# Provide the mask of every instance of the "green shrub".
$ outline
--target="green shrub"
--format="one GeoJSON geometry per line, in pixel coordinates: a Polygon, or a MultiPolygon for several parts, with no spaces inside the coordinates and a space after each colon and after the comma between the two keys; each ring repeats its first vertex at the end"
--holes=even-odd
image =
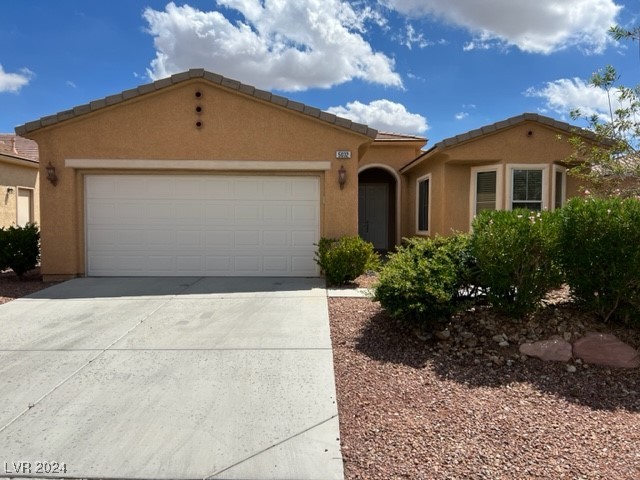
{"type": "Polygon", "coordinates": [[[464,299],[460,292],[466,288],[471,275],[472,260],[469,254],[469,236],[462,233],[448,237],[438,237],[434,239],[414,238],[405,240],[405,244],[398,248],[397,252],[390,255],[380,274],[379,282],[375,289],[375,298],[393,317],[400,317],[430,325],[462,308],[464,299]]]}
{"type": "Polygon", "coordinates": [[[40,234],[38,227],[34,224],[29,224],[24,227],[11,226],[7,228],[0,229],[0,263],[2,269],[11,268],[20,279],[28,271],[36,267],[40,254],[39,244],[40,234]]]}
{"type": "Polygon", "coordinates": [[[560,269],[555,258],[558,238],[558,221],[556,213],[544,212],[530,212],[525,210],[513,211],[485,211],[474,220],[471,242],[471,251],[477,262],[479,284],[487,290],[487,298],[493,307],[512,316],[520,316],[533,311],[540,305],[540,301],[551,287],[557,286],[561,281],[560,269]]]}
{"type": "Polygon", "coordinates": [[[560,212],[561,225],[559,246],[560,258],[567,281],[576,299],[605,320],[622,320],[640,317],[640,201],[633,199],[590,199],[574,198],[560,212]]]}
{"type": "Polygon", "coordinates": [[[343,237],[339,239],[333,239],[323,238],[319,241],[315,259],[325,275],[328,282],[332,285],[343,285],[353,280],[364,273],[368,270],[377,270],[379,267],[379,257],[375,251],[372,244],[357,236],[355,237],[343,237]]]}

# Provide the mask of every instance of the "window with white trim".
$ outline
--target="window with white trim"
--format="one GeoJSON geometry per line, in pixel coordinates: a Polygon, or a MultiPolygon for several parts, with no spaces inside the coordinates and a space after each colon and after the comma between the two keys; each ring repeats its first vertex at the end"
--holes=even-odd
{"type": "Polygon", "coordinates": [[[427,175],[419,178],[417,181],[417,206],[416,210],[417,216],[417,230],[419,233],[428,234],[430,223],[430,204],[431,190],[430,185],[431,175],[427,175]]]}
{"type": "Polygon", "coordinates": [[[470,211],[471,215],[470,222],[481,212],[485,210],[497,210],[503,208],[502,203],[502,167],[495,165],[491,166],[475,167],[471,169],[470,211]]]}
{"type": "Polygon", "coordinates": [[[529,210],[540,211],[546,208],[548,199],[547,196],[548,191],[547,178],[548,166],[518,165],[509,165],[509,193],[510,197],[508,206],[511,210],[518,209],[525,209],[529,210]]]}
{"type": "Polygon", "coordinates": [[[475,210],[476,215],[484,210],[496,210],[497,206],[497,171],[493,170],[494,171],[484,171],[476,172],[475,210]]]}
{"type": "Polygon", "coordinates": [[[553,169],[553,204],[554,210],[560,208],[565,205],[566,199],[566,168],[554,164],[553,169]]]}

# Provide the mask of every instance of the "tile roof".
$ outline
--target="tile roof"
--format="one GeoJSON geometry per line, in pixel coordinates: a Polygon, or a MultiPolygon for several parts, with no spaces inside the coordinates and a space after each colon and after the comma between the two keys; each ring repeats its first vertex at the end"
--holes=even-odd
{"type": "Polygon", "coordinates": [[[519,115],[472,130],[465,133],[444,139],[434,145],[419,156],[401,168],[401,172],[405,172],[419,163],[432,152],[436,150],[441,150],[487,135],[491,134],[527,121],[533,121],[556,129],[572,135],[579,135],[597,141],[597,137],[590,131],[575,126],[568,123],[559,121],[552,118],[535,113],[524,113],[519,115]]]}
{"type": "Polygon", "coordinates": [[[427,138],[425,137],[413,135],[388,132],[378,132],[375,141],[419,141],[425,143],[427,142],[427,138]]]}
{"type": "Polygon", "coordinates": [[[339,127],[348,129],[371,138],[375,139],[378,132],[366,125],[354,122],[303,104],[242,83],[202,69],[192,69],[188,71],[179,73],[163,79],[128,90],[82,105],[15,127],[16,134],[22,135],[113,105],[190,80],[200,78],[212,83],[238,92],[294,111],[339,127]]]}
{"type": "Polygon", "coordinates": [[[18,157],[38,162],[39,158],[39,152],[37,143],[35,141],[9,133],[0,133],[0,153],[18,157]],[[14,139],[15,141],[15,150],[14,147],[14,139]]]}
{"type": "Polygon", "coordinates": [[[472,130],[462,134],[447,138],[434,145],[435,148],[441,148],[450,147],[469,140],[488,134],[528,121],[533,121],[572,134],[580,134],[589,137],[596,138],[592,133],[588,131],[564,122],[559,121],[549,117],[534,113],[524,113],[517,116],[472,130]]]}

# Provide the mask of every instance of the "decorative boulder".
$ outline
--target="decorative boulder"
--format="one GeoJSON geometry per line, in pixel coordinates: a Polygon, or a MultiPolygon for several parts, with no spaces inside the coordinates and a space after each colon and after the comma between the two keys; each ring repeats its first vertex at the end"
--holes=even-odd
{"type": "Polygon", "coordinates": [[[533,343],[525,343],[519,346],[520,353],[529,356],[538,358],[545,361],[553,361],[568,362],[572,357],[572,347],[570,343],[559,337],[555,337],[548,340],[540,341],[533,343]]]}
{"type": "Polygon", "coordinates": [[[623,342],[613,335],[600,333],[589,332],[583,337],[575,341],[573,347],[573,355],[577,358],[581,358],[584,362],[594,364],[620,368],[636,368],[640,367],[640,352],[629,345],[623,342]]]}

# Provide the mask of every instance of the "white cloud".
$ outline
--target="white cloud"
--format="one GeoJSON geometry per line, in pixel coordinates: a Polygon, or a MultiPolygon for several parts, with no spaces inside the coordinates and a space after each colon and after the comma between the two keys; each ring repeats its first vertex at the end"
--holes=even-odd
{"type": "Polygon", "coordinates": [[[404,46],[406,46],[410,51],[415,44],[420,48],[424,48],[428,46],[434,45],[434,43],[424,38],[423,32],[417,33],[414,28],[411,24],[406,24],[406,30],[405,35],[402,42],[404,46]]]}
{"type": "Polygon", "coordinates": [[[70,80],[68,80],[64,83],[68,86],[74,89],[78,88],[77,87],[76,83],[70,80]]]}
{"type": "Polygon", "coordinates": [[[459,112],[454,115],[454,116],[456,120],[462,120],[469,116],[469,113],[467,112],[459,112]]]}
{"type": "Polygon", "coordinates": [[[1,64],[0,65],[0,93],[5,92],[18,93],[22,87],[26,86],[34,75],[33,72],[26,68],[21,69],[18,73],[13,73],[5,72],[1,64]]]}
{"type": "MultiPolygon", "coordinates": [[[[580,109],[581,113],[588,116],[597,115],[605,121],[609,119],[609,105],[606,90],[590,85],[580,78],[575,78],[571,79],[561,79],[546,83],[542,88],[529,88],[525,93],[526,96],[533,97],[538,97],[545,100],[545,109],[556,113],[565,116],[575,109],[580,109]]],[[[614,94],[612,97],[612,105],[614,110],[620,106],[614,94]]]]}
{"type": "Polygon", "coordinates": [[[200,67],[267,89],[294,91],[317,87],[326,88],[355,79],[389,86],[402,87],[400,75],[394,71],[394,60],[380,52],[376,52],[362,36],[369,21],[384,27],[385,19],[369,7],[356,7],[344,0],[217,0],[219,8],[215,11],[201,11],[188,5],[177,6],[171,1],[162,12],[147,8],[143,15],[149,25],[148,31],[154,38],[156,56],[147,72],[151,79],[158,79],[191,68],[200,67]],[[243,19],[233,22],[223,15],[223,9],[228,9],[232,15],[243,19]]]}
{"type": "Polygon", "coordinates": [[[421,134],[427,131],[429,127],[426,118],[419,114],[411,113],[401,104],[384,99],[372,101],[370,104],[364,104],[358,101],[350,102],[345,106],[330,107],[327,111],[336,115],[350,119],[355,122],[367,124],[371,127],[381,131],[398,133],[415,134],[421,134]]]}
{"type": "Polygon", "coordinates": [[[464,46],[467,51],[478,48],[495,46],[496,40],[500,43],[516,47],[527,52],[548,54],[572,46],[577,46],[588,52],[601,52],[609,41],[607,31],[610,26],[616,23],[616,18],[622,7],[610,0],[435,0],[378,0],[383,4],[409,16],[433,16],[469,30],[474,36],[473,40],[464,46]]]}

